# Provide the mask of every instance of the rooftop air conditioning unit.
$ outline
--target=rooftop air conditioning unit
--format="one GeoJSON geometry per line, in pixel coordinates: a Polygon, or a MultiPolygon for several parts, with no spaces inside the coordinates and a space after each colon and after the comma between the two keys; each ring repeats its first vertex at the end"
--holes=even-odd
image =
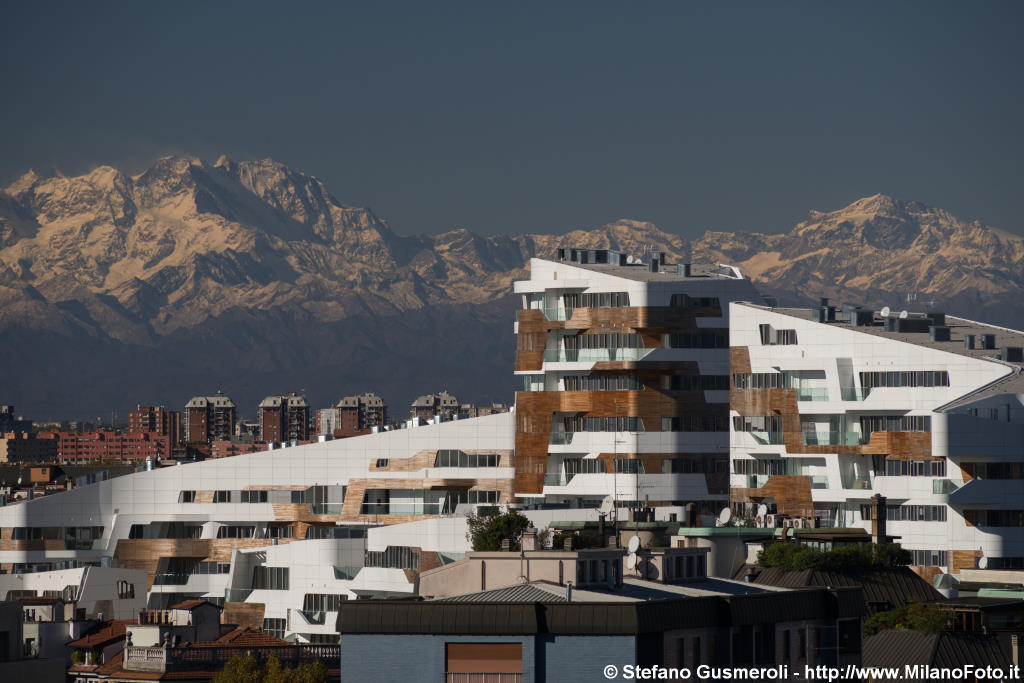
{"type": "Polygon", "coordinates": [[[765,520],[766,518],[766,528],[777,528],[781,526],[782,518],[780,515],[774,514],[767,514],[765,520]]]}
{"type": "Polygon", "coordinates": [[[796,518],[792,520],[792,528],[797,529],[801,529],[805,528],[805,518],[796,518]]]}

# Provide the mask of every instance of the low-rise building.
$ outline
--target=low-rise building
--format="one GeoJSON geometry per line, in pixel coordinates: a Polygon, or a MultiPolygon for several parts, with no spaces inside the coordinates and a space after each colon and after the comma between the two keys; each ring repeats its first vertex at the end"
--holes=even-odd
{"type": "Polygon", "coordinates": [[[32,463],[55,462],[58,457],[58,451],[57,444],[53,439],[37,438],[35,434],[23,432],[8,432],[0,436],[0,463],[32,463]]]}
{"type": "Polygon", "coordinates": [[[171,442],[170,437],[151,432],[121,433],[110,431],[97,431],[79,434],[66,432],[44,432],[39,435],[40,439],[50,439],[56,441],[57,459],[63,463],[82,463],[96,461],[138,461],[150,458],[157,460],[171,458],[171,442]]]}

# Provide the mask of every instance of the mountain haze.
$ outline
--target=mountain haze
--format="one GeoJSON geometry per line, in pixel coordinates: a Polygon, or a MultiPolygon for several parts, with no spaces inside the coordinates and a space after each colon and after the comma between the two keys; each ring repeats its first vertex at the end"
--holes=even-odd
{"type": "Polygon", "coordinates": [[[235,162],[224,157],[211,164],[194,158],[168,157],[133,178],[105,165],[79,177],[43,177],[31,171],[0,192],[0,370],[5,378],[4,400],[35,419],[129,409],[139,402],[180,406],[192,395],[223,388],[249,417],[264,394],[304,388],[315,406],[324,406],[347,394],[373,390],[383,395],[397,417],[417,394],[446,387],[468,401],[510,401],[514,392],[511,282],[526,275],[530,256],[551,256],[557,246],[610,247],[633,253],[659,248],[675,259],[722,262],[740,266],[764,292],[802,303],[821,296],[875,306],[937,308],[1014,327],[1024,321],[1024,239],[957,218],[942,210],[877,194],[833,212],[813,212],[790,232],[778,235],[708,232],[693,243],[644,222],[626,220],[558,236],[533,234],[481,236],[463,229],[436,235],[400,236],[370,210],[342,205],[319,180],[271,160],[235,162]]]}

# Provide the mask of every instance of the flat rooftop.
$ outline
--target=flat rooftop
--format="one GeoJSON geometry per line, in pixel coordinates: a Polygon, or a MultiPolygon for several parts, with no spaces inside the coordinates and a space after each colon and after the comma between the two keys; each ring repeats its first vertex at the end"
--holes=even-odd
{"type": "Polygon", "coordinates": [[[556,263],[565,264],[583,269],[641,282],[662,282],[696,280],[705,280],[711,278],[734,279],[743,279],[739,270],[733,267],[721,264],[692,264],[688,263],[671,264],[666,261],[664,252],[656,251],[649,252],[640,258],[609,249],[581,249],[570,247],[559,247],[553,257],[544,259],[556,263]],[[658,262],[657,270],[653,271],[650,264],[654,261],[658,262]]]}

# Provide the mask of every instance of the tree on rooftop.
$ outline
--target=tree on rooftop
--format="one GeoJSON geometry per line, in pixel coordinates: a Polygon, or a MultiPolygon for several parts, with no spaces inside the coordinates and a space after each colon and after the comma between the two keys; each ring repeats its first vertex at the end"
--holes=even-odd
{"type": "Polygon", "coordinates": [[[502,539],[510,539],[510,549],[517,550],[521,547],[521,539],[523,531],[531,525],[529,519],[517,511],[511,510],[503,514],[492,508],[477,514],[472,513],[467,516],[468,531],[466,536],[475,551],[494,551],[501,550],[502,539]]]}

